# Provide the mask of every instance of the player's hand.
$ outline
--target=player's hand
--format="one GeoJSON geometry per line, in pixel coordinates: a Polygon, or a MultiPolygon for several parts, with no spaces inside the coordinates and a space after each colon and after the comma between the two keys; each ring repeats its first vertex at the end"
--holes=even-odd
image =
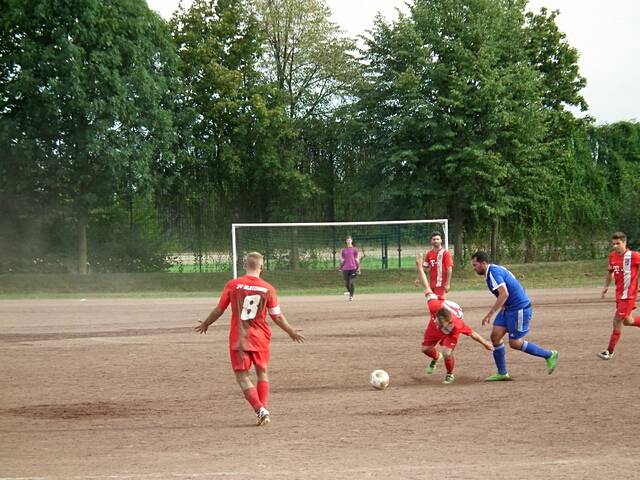
{"type": "Polygon", "coordinates": [[[492,313],[488,313],[482,320],[482,324],[483,326],[491,323],[491,320],[493,315],[492,313]]]}
{"type": "Polygon", "coordinates": [[[601,298],[604,299],[608,290],[608,287],[605,287],[602,289],[601,298]]]}
{"type": "Polygon", "coordinates": [[[493,352],[495,349],[493,345],[489,342],[485,342],[487,343],[484,343],[485,348],[489,351],[493,352]]]}
{"type": "Polygon", "coordinates": [[[448,293],[450,289],[450,285],[445,285],[444,289],[446,290],[444,291],[448,293]]]}
{"type": "Polygon", "coordinates": [[[414,285],[416,288],[420,286],[420,282],[417,278],[414,282],[414,285]]]}
{"type": "Polygon", "coordinates": [[[292,330],[289,334],[290,338],[295,342],[300,343],[304,343],[305,339],[305,337],[301,334],[302,330],[292,330]]]}
{"type": "Polygon", "coordinates": [[[203,321],[200,321],[200,324],[194,328],[195,331],[201,334],[206,334],[209,326],[211,325],[205,321],[207,320],[203,321]]]}

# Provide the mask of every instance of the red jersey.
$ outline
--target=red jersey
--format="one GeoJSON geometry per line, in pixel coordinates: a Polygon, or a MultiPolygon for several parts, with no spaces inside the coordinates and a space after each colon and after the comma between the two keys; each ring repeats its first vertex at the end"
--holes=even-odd
{"type": "Polygon", "coordinates": [[[217,306],[223,311],[231,304],[232,311],[229,335],[229,345],[232,350],[236,350],[239,336],[240,321],[246,333],[243,349],[247,351],[269,351],[271,331],[266,318],[267,310],[272,318],[281,313],[275,288],[265,281],[255,276],[245,275],[226,283],[217,306]]]}
{"type": "Polygon", "coordinates": [[[427,304],[431,317],[430,321],[434,325],[429,327],[430,329],[434,326],[444,335],[457,339],[461,333],[462,334],[469,336],[473,333],[472,329],[464,322],[462,308],[454,302],[447,300],[441,300],[433,295],[429,295],[427,304]],[[441,329],[436,322],[436,314],[441,308],[445,308],[451,312],[451,322],[448,331],[441,329]]]}
{"type": "Polygon", "coordinates": [[[442,248],[437,251],[433,249],[428,251],[425,256],[423,264],[423,267],[429,268],[429,277],[430,288],[434,290],[445,286],[448,280],[447,273],[447,269],[453,266],[452,258],[449,251],[442,248]]]}
{"type": "Polygon", "coordinates": [[[618,253],[614,251],[609,254],[609,272],[613,273],[616,289],[616,301],[625,300],[636,300],[638,292],[638,268],[640,264],[640,253],[628,249],[622,254],[618,253]]]}

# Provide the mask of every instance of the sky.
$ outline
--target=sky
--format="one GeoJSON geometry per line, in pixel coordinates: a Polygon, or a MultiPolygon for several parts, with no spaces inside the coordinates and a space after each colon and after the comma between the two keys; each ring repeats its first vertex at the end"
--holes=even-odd
{"type": "MultiPolygon", "coordinates": [[[[580,52],[579,64],[581,73],[588,80],[583,95],[589,105],[588,114],[595,118],[598,124],[609,123],[624,120],[640,120],[640,0],[529,0],[529,8],[537,12],[543,6],[551,10],[561,10],[557,22],[561,30],[565,33],[570,44],[580,52]]],[[[389,21],[396,17],[398,9],[407,11],[405,0],[325,0],[332,12],[332,20],[350,36],[355,37],[364,33],[371,28],[375,15],[380,11],[389,21]]],[[[147,0],[148,5],[168,19],[179,4],[179,0],[147,0]]],[[[191,0],[183,0],[183,4],[189,5],[191,0]]]]}

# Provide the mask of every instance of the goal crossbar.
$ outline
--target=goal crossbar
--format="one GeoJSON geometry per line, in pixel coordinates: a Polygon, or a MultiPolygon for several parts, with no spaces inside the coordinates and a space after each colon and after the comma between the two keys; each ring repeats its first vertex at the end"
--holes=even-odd
{"type": "Polygon", "coordinates": [[[355,226],[378,225],[397,225],[420,224],[439,223],[443,225],[445,245],[445,249],[448,249],[448,219],[424,219],[420,220],[377,221],[345,222],[316,222],[294,223],[232,223],[232,244],[233,266],[233,276],[237,279],[238,267],[238,257],[236,237],[236,229],[244,227],[307,227],[330,226],[355,226]]]}

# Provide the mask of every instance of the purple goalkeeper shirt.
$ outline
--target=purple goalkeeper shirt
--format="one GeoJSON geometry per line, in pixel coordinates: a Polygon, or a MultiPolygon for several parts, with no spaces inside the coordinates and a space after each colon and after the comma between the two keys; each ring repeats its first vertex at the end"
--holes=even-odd
{"type": "Polygon", "coordinates": [[[342,258],[340,270],[342,271],[355,270],[359,270],[358,252],[357,248],[353,247],[347,247],[342,249],[341,256],[342,258]]]}

